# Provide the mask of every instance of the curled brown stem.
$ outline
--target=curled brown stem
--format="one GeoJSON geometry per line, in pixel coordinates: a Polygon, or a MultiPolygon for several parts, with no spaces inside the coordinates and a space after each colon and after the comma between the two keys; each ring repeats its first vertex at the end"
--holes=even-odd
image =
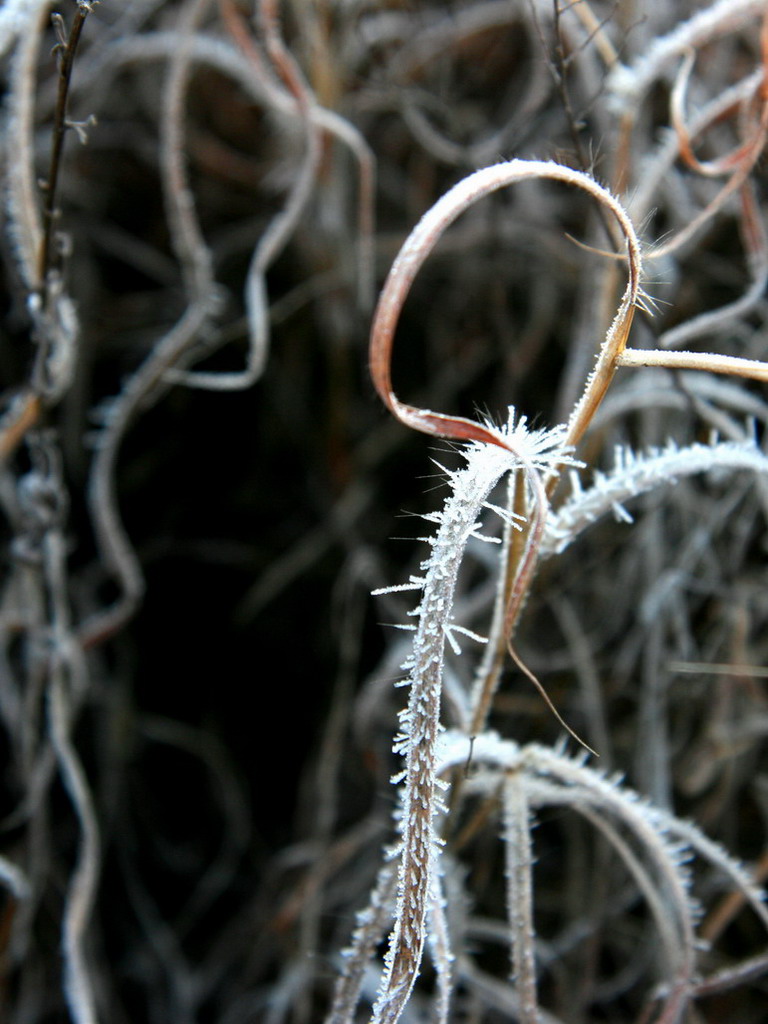
{"type": "Polygon", "coordinates": [[[629,217],[616,199],[588,175],[558,164],[541,161],[512,160],[480,170],[462,180],[444,195],[422,218],[403,245],[389,273],[378,302],[370,338],[369,361],[371,376],[378,394],[391,413],[405,425],[431,435],[457,440],[474,440],[509,448],[509,443],[493,428],[469,419],[417,408],[400,401],[392,389],[391,360],[395,332],[402,308],[417,273],[444,232],[461,214],[480,199],[506,186],[528,179],[543,178],[572,185],[585,191],[613,214],[626,241],[629,279],[619,309],[602,345],[596,367],[571,418],[568,441],[572,444],[580,439],[607,389],[616,367],[618,357],[625,346],[639,293],[641,261],[639,242],[629,217]]]}

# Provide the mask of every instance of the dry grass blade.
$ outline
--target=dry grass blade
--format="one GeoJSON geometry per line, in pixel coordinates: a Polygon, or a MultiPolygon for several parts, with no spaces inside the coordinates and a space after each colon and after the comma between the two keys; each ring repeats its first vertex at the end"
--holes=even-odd
{"type": "Polygon", "coordinates": [[[641,262],[639,243],[630,220],[616,199],[589,176],[564,166],[538,161],[514,160],[478,171],[458,183],[424,215],[401,248],[380,294],[371,331],[369,357],[371,376],[379,396],[393,415],[405,425],[428,434],[458,440],[472,440],[504,446],[497,432],[477,422],[463,418],[416,408],[399,401],[392,388],[391,365],[394,336],[402,308],[417,273],[447,228],[466,210],[482,198],[504,187],[529,179],[545,179],[560,182],[581,189],[605,207],[615,218],[627,242],[628,283],[615,319],[601,348],[597,366],[570,421],[568,443],[575,444],[580,440],[610,383],[618,356],[625,346],[639,293],[641,262]]]}
{"type": "Polygon", "coordinates": [[[533,860],[530,812],[523,781],[518,772],[511,772],[504,783],[504,830],[507,889],[507,910],[510,928],[512,956],[512,971],[519,1003],[521,1024],[540,1024],[539,1005],[536,990],[536,968],[534,943],[535,929],[533,919],[533,860]]]}

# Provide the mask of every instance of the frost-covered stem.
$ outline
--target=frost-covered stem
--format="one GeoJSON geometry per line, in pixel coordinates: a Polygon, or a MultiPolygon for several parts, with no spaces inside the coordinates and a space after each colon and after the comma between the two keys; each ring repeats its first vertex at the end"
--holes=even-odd
{"type": "MultiPolygon", "coordinates": [[[[642,853],[643,870],[636,876],[642,890],[642,878],[653,877],[653,889],[663,897],[653,900],[651,908],[664,916],[663,934],[668,955],[665,965],[670,975],[669,994],[659,1024],[679,1021],[693,983],[695,963],[695,943],[694,926],[696,907],[689,897],[690,875],[687,866],[689,848],[699,852],[726,873],[740,888],[745,889],[744,873],[721,848],[707,840],[694,826],[658,811],[632,791],[621,787],[616,778],[606,777],[573,759],[536,744],[522,747],[487,732],[476,739],[473,755],[476,761],[494,766],[501,771],[520,775],[530,805],[563,804],[580,811],[586,809],[616,822],[642,853]]],[[[444,736],[438,770],[442,773],[461,763],[465,738],[460,734],[444,736]]],[[[628,847],[623,842],[620,854],[628,847]]]]}
{"type": "Polygon", "coordinates": [[[704,353],[685,351],[669,351],[625,349],[618,358],[618,365],[631,367],[656,366],[674,369],[698,370],[759,380],[768,381],[768,363],[761,361],[712,353],[704,353]]]}
{"type": "MultiPolygon", "coordinates": [[[[594,810],[583,801],[576,800],[573,805],[579,814],[600,832],[618,855],[648,905],[659,935],[659,945],[657,961],[662,964],[673,964],[676,960],[679,943],[679,933],[669,916],[664,894],[642,860],[635,852],[610,819],[598,809],[594,810]]],[[[552,802],[556,804],[562,799],[562,792],[556,787],[552,787],[552,802]]],[[[537,795],[546,793],[546,785],[536,782],[537,795]]]]}
{"type": "Polygon", "coordinates": [[[507,891],[507,907],[511,936],[512,970],[518,997],[521,1024],[540,1024],[536,983],[535,954],[535,932],[533,918],[533,896],[531,830],[530,813],[523,780],[519,772],[513,772],[507,776],[504,786],[504,827],[507,891]]]}
{"type": "Polygon", "coordinates": [[[542,559],[561,552],[585,529],[606,513],[612,511],[625,519],[632,518],[622,508],[622,503],[654,488],[672,483],[679,477],[723,469],[752,471],[762,476],[768,474],[768,457],[754,443],[722,442],[714,445],[695,444],[680,450],[672,445],[663,450],[653,450],[641,457],[617,449],[615,469],[608,476],[597,472],[593,487],[583,491],[577,486],[575,492],[548,518],[541,547],[542,559]]]}
{"type": "Polygon", "coordinates": [[[604,778],[595,772],[542,747],[529,747],[525,759],[537,773],[555,778],[568,789],[578,787],[583,790],[582,799],[596,807],[600,812],[615,816],[633,831],[648,860],[658,873],[659,884],[666,897],[668,915],[678,934],[677,959],[667,965],[674,978],[673,995],[668,1002],[664,1016],[665,1021],[677,1020],[685,1001],[685,994],[693,976],[695,953],[695,942],[693,924],[694,908],[688,896],[688,876],[682,858],[682,851],[667,840],[664,828],[660,828],[650,808],[629,792],[623,794],[614,780],[604,778]]]}
{"type": "Polygon", "coordinates": [[[607,90],[615,95],[622,110],[630,111],[635,108],[656,79],[661,76],[675,59],[690,50],[703,46],[724,35],[738,30],[765,12],[765,0],[719,0],[710,6],[699,11],[688,20],[679,24],[667,35],[658,37],[632,67],[616,65],[609,76],[607,90]]]}
{"type": "Polygon", "coordinates": [[[396,865],[388,861],[380,870],[367,908],[358,914],[355,929],[350,946],[344,953],[344,966],[336,984],[332,1005],[324,1024],[352,1024],[363,983],[365,972],[377,946],[385,932],[392,914],[396,880],[396,865]]]}
{"type": "Polygon", "coordinates": [[[451,967],[453,960],[450,944],[450,936],[445,908],[445,899],[442,892],[441,881],[438,877],[434,877],[430,916],[429,939],[431,957],[436,971],[435,1024],[448,1024],[450,1013],[450,1001],[452,986],[452,974],[451,967]]]}
{"type": "MultiPolygon", "coordinates": [[[[573,411],[568,422],[567,443],[574,446],[579,443],[591,422],[613,379],[628,337],[639,292],[640,259],[638,242],[633,229],[631,237],[627,234],[630,275],[619,309],[600,349],[595,367],[589,377],[583,394],[573,411]]],[[[553,476],[549,482],[548,490],[550,494],[556,481],[553,476]]]]}
{"type": "Polygon", "coordinates": [[[437,839],[433,821],[439,803],[436,794],[435,754],[439,723],[445,637],[450,625],[456,580],[466,544],[486,499],[501,475],[514,467],[514,457],[501,448],[474,449],[475,456],[464,470],[450,475],[453,491],[440,515],[440,526],[425,567],[426,573],[412,655],[409,663],[410,700],[401,715],[401,730],[394,747],[405,754],[405,782],[400,829],[402,838],[399,859],[397,913],[386,962],[386,969],[373,1017],[376,1024],[395,1024],[409,996],[420,966],[426,930],[425,923],[433,887],[437,839]]]}

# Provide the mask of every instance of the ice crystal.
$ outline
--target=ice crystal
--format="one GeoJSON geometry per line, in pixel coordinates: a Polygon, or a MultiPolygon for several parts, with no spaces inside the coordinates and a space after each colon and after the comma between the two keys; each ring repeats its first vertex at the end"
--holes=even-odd
{"type": "Polygon", "coordinates": [[[722,470],[747,470],[763,475],[768,473],[768,456],[753,443],[735,442],[720,442],[712,444],[695,444],[680,449],[672,443],[661,449],[651,449],[640,455],[623,448],[616,449],[614,469],[610,474],[595,472],[593,485],[585,490],[577,479],[571,495],[557,511],[548,517],[541,549],[542,558],[561,552],[585,529],[610,510],[622,521],[632,522],[632,517],[623,507],[625,501],[663,485],[674,483],[679,477],[722,470]]]}

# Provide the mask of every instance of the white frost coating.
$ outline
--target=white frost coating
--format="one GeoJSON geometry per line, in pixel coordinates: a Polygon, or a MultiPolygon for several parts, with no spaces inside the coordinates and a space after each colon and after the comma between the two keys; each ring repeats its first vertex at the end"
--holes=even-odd
{"type": "MultiPolygon", "coordinates": [[[[616,833],[610,825],[603,834],[615,845],[630,869],[634,865],[640,869],[637,880],[640,890],[646,864],[656,878],[645,894],[656,902],[655,915],[662,940],[671,927],[665,941],[670,979],[665,994],[666,1010],[658,1019],[679,1020],[689,996],[694,976],[696,949],[695,925],[700,916],[699,904],[689,894],[692,878],[689,862],[694,854],[709,862],[741,892],[766,929],[768,918],[764,895],[746,869],[693,824],[655,806],[634,791],[622,785],[620,776],[609,776],[585,764],[583,757],[574,758],[534,743],[522,747],[491,732],[475,737],[472,746],[472,761],[502,776],[518,777],[531,807],[550,805],[569,806],[593,816],[593,821],[615,822],[621,829],[616,833]],[[620,834],[623,830],[631,839],[631,846],[641,854],[639,861],[620,834]],[[666,894],[663,908],[654,895],[659,892],[666,894]]],[[[442,733],[437,748],[437,772],[442,775],[467,762],[469,738],[456,730],[442,733]]]]}
{"type": "MultiPolygon", "coordinates": [[[[751,907],[768,929],[768,916],[764,893],[746,868],[718,843],[712,840],[695,824],[656,806],[635,791],[623,785],[621,775],[609,775],[585,764],[584,754],[573,757],[538,744],[520,745],[491,731],[475,737],[472,745],[473,764],[483,764],[505,772],[518,772],[531,779],[546,779],[568,790],[568,803],[575,804],[580,800],[610,813],[627,824],[639,837],[647,837],[649,826],[656,835],[651,845],[663,844],[665,867],[672,866],[687,885],[690,881],[688,864],[693,854],[703,857],[723,872],[745,895],[751,907]]],[[[469,745],[468,736],[456,730],[445,730],[440,736],[436,752],[437,772],[442,775],[466,763],[469,745]]],[[[531,806],[537,806],[537,799],[531,796],[531,806]]]]}
{"type": "Polygon", "coordinates": [[[621,510],[624,502],[661,485],[674,483],[678,477],[721,470],[745,470],[768,475],[768,456],[752,443],[722,442],[714,445],[695,444],[681,449],[671,444],[664,449],[652,450],[642,455],[636,455],[629,450],[619,449],[616,454],[616,465],[610,475],[596,472],[593,486],[582,491],[581,484],[556,512],[549,512],[540,552],[542,558],[562,552],[586,528],[609,511],[621,510]]]}
{"type": "MultiPolygon", "coordinates": [[[[438,526],[426,560],[403,588],[422,591],[413,614],[418,620],[412,650],[403,667],[408,673],[409,703],[401,713],[393,750],[404,756],[405,766],[392,782],[404,783],[395,817],[400,838],[389,865],[397,870],[395,921],[373,1014],[373,1024],[396,1024],[402,1015],[420,968],[428,921],[438,890],[440,846],[436,817],[444,808],[439,795],[447,769],[466,764],[468,757],[492,773],[519,772],[531,807],[553,802],[573,807],[598,826],[603,820],[606,840],[615,845],[655,918],[670,971],[664,1000],[668,1020],[679,1019],[691,989],[696,957],[695,928],[699,909],[690,895],[689,858],[693,852],[712,863],[736,885],[768,928],[768,917],[759,892],[740,865],[690,824],[658,811],[614,777],[607,777],[578,759],[535,745],[522,748],[489,732],[471,739],[464,733],[442,731],[439,721],[443,681],[445,644],[457,645],[456,633],[481,643],[485,639],[453,622],[454,589],[465,546],[476,531],[483,508],[510,516],[487,501],[492,489],[507,472],[545,473],[576,464],[564,443],[565,427],[528,434],[523,420],[515,426],[513,412],[508,426],[497,432],[515,452],[497,445],[473,443],[464,448],[465,469],[447,473],[451,491],[442,511],[424,517],[438,526]],[[655,898],[656,890],[664,892],[666,903],[655,898]]],[[[622,512],[622,501],[682,475],[717,470],[746,469],[764,474],[768,469],[768,457],[752,443],[715,443],[679,449],[673,445],[638,456],[618,448],[612,476],[599,475],[588,490],[575,480],[572,496],[546,524],[541,554],[550,555],[563,548],[597,517],[611,510],[622,512]]],[[[350,1024],[356,1001],[349,996],[343,1016],[331,1015],[330,1021],[350,1024]]],[[[535,1013],[535,987],[531,979],[529,1004],[535,1013]]],[[[362,972],[362,941],[356,962],[362,972]]],[[[531,956],[524,950],[517,955],[520,962],[531,956]]]]}
{"type": "Polygon", "coordinates": [[[510,452],[497,447],[474,445],[468,450],[468,467],[449,476],[452,492],[439,519],[440,526],[429,556],[422,567],[425,574],[420,619],[413,646],[410,699],[400,718],[401,731],[395,742],[395,750],[405,754],[406,766],[401,818],[402,848],[398,876],[397,912],[379,997],[374,1012],[374,1021],[393,1023],[399,1016],[410,993],[421,959],[430,894],[433,888],[436,837],[432,822],[438,806],[435,788],[435,746],[438,736],[444,646],[451,627],[450,616],[456,579],[466,541],[488,495],[501,476],[520,464],[510,452]]]}
{"type": "Polygon", "coordinates": [[[478,519],[500,477],[513,470],[551,472],[563,464],[575,464],[564,444],[565,428],[528,432],[525,417],[515,422],[514,410],[510,410],[509,422],[498,432],[516,453],[496,445],[473,443],[464,448],[465,469],[447,473],[451,491],[442,511],[427,516],[439,526],[428,557],[421,567],[423,575],[411,578],[409,586],[418,581],[423,593],[418,607],[419,621],[408,663],[410,690],[408,706],[399,715],[400,731],[395,738],[394,751],[405,755],[405,778],[397,824],[401,835],[396,914],[379,995],[372,1015],[376,1024],[392,1024],[399,1019],[419,970],[436,873],[436,861],[440,843],[433,822],[441,807],[435,773],[445,646],[457,631],[480,643],[486,639],[452,622],[455,583],[468,539],[475,534],[478,519]]]}
{"type": "Polygon", "coordinates": [[[622,110],[638,101],[657,78],[661,76],[669,64],[689,50],[704,45],[720,35],[738,30],[765,12],[765,0],[719,0],[676,27],[672,32],[655,40],[639,60],[632,66],[617,64],[608,77],[608,92],[616,97],[617,106],[622,110]]]}

